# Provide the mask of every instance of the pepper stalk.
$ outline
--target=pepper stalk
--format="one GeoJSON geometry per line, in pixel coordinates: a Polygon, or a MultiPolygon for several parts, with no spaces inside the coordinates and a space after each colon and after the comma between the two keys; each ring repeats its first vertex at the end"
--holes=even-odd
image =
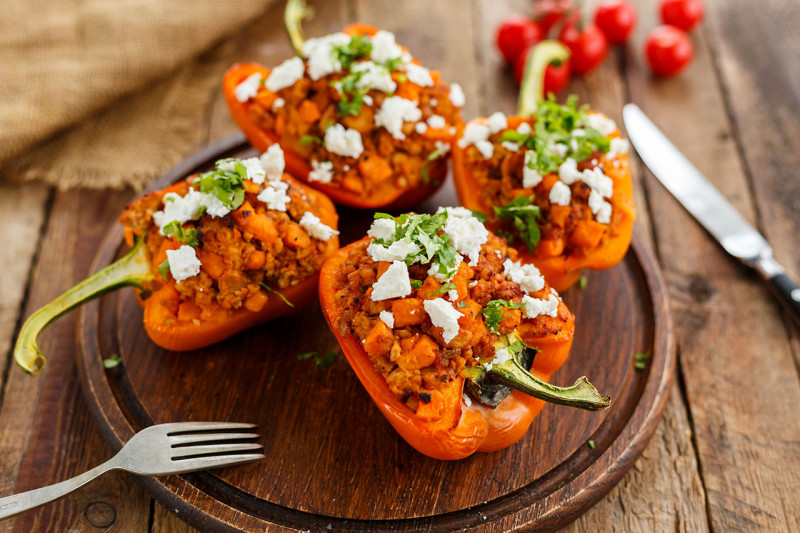
{"type": "Polygon", "coordinates": [[[570,58],[570,50],[560,42],[553,40],[544,40],[535,45],[528,56],[519,92],[517,111],[517,116],[528,117],[534,114],[540,102],[544,101],[544,80],[547,67],[551,64],[560,64],[570,58]]]}
{"type": "Polygon", "coordinates": [[[39,333],[55,320],[76,307],[116,289],[126,286],[134,286],[143,290],[146,282],[156,280],[152,271],[150,257],[142,235],[138,237],[131,251],[120,259],[85,279],[33,313],[22,326],[14,348],[14,357],[19,366],[28,374],[37,375],[45,365],[46,359],[36,342],[39,333]]]}
{"type": "Polygon", "coordinates": [[[284,13],[284,23],[295,53],[298,57],[302,57],[302,48],[305,41],[302,28],[302,22],[305,18],[309,18],[313,14],[313,10],[306,4],[305,0],[288,0],[284,13]]]}

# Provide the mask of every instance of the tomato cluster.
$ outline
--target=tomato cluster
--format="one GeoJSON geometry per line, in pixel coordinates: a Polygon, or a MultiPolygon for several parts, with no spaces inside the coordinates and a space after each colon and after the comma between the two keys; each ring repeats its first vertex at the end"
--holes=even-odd
{"type": "MultiPolygon", "coordinates": [[[[636,25],[638,12],[629,0],[599,0],[591,22],[585,23],[582,18],[579,0],[534,0],[532,16],[513,15],[502,22],[496,33],[496,44],[505,61],[513,67],[515,79],[520,82],[523,74],[529,51],[535,44],[551,35],[556,37],[570,49],[571,55],[569,60],[559,65],[549,65],[545,77],[545,92],[559,93],[566,85],[571,75],[581,75],[596,69],[605,59],[610,45],[626,44],[636,25]]],[[[687,32],[692,30],[701,21],[704,11],[703,0],[661,0],[660,13],[663,25],[653,29],[648,36],[645,45],[645,55],[652,71],[657,74],[666,76],[676,74],[690,62],[693,56],[693,48],[687,32]]]]}

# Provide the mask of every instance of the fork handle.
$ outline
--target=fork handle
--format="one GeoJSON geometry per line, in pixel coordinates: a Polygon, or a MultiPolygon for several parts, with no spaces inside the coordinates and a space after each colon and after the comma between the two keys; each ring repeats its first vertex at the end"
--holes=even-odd
{"type": "Polygon", "coordinates": [[[0,498],[0,520],[10,517],[27,510],[31,509],[60,498],[76,490],[97,477],[113,468],[112,461],[108,461],[82,474],[67,480],[52,485],[5,497],[0,498]]]}

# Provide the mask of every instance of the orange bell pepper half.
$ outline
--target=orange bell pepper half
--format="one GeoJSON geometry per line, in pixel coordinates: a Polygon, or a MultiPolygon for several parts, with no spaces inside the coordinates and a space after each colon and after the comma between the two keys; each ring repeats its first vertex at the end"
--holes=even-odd
{"type": "Polygon", "coordinates": [[[454,460],[466,457],[476,452],[490,452],[506,448],[522,438],[547,401],[593,410],[605,409],[610,403],[610,398],[599,395],[596,390],[584,377],[569,387],[558,387],[547,383],[551,375],[566,361],[574,333],[574,316],[558,333],[539,337],[527,334],[525,321],[515,330],[525,345],[538,351],[528,372],[516,358],[486,373],[514,390],[494,408],[473,400],[469,405],[464,399],[467,378],[479,380],[484,371],[483,367],[467,367],[461,375],[434,392],[429,403],[420,405],[416,412],[400,401],[391,390],[383,376],[376,369],[356,335],[335,326],[342,314],[337,305],[337,274],[351,250],[370,240],[366,237],[335,252],[324,264],[320,276],[319,292],[322,310],[350,365],[375,404],[394,429],[416,450],[435,459],[454,460]]]}

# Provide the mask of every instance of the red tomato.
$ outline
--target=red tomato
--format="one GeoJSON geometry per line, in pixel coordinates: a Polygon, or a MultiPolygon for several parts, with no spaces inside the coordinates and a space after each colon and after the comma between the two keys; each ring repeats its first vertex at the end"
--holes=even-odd
{"type": "Polygon", "coordinates": [[[517,15],[512,15],[499,26],[496,35],[496,44],[505,61],[510,64],[514,64],[517,57],[521,55],[523,51],[532,45],[542,40],[542,31],[537,23],[527,18],[517,15]]]}
{"type": "MultiPolygon", "coordinates": [[[[570,77],[570,61],[568,59],[559,65],[549,64],[545,72],[544,85],[544,94],[545,96],[551,92],[555,94],[559,93],[565,88],[569,81],[570,77]]],[[[517,84],[521,84],[526,62],[533,47],[531,45],[524,53],[519,56],[514,64],[514,76],[517,84]]]]}
{"type": "Polygon", "coordinates": [[[594,23],[603,32],[610,44],[621,44],[627,41],[635,26],[637,19],[637,15],[635,7],[627,0],[601,0],[597,7],[594,17],[594,23]]]}
{"type": "Polygon", "coordinates": [[[662,0],[660,6],[660,13],[661,19],[664,24],[675,26],[688,32],[695,28],[703,18],[704,12],[704,7],[703,0],[662,0]]]}
{"type": "Polygon", "coordinates": [[[589,72],[601,64],[608,51],[608,42],[602,31],[595,24],[590,24],[580,30],[572,23],[563,28],[558,39],[571,50],[570,63],[572,72],[579,75],[589,72]]]}
{"type": "Polygon", "coordinates": [[[533,5],[533,17],[539,25],[542,31],[542,35],[546,37],[552,28],[561,21],[563,17],[571,12],[576,11],[577,8],[575,0],[536,0],[533,5]]]}
{"type": "Polygon", "coordinates": [[[687,33],[679,28],[667,25],[655,27],[649,34],[645,43],[645,55],[652,72],[662,76],[670,76],[678,73],[690,63],[693,56],[693,45],[687,33]]]}

